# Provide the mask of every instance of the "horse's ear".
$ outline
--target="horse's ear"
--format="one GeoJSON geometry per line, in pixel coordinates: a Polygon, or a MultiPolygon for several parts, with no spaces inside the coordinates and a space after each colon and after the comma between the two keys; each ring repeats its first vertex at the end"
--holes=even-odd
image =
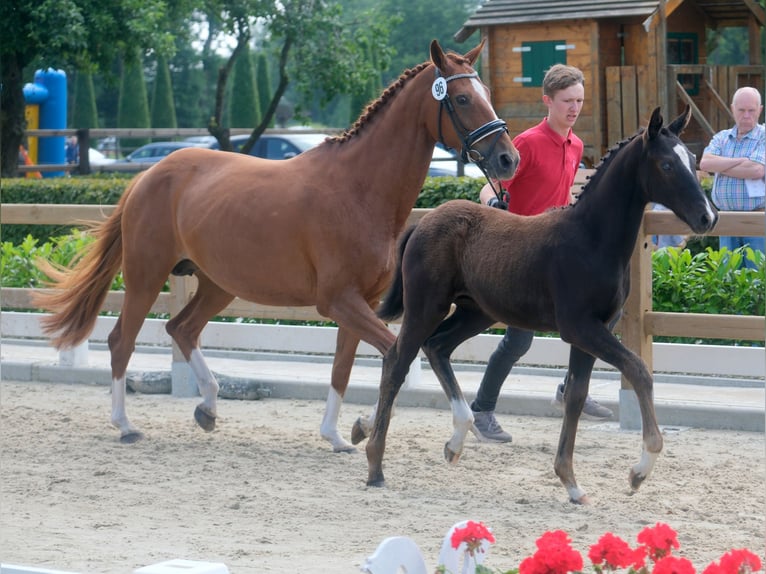
{"type": "Polygon", "coordinates": [[[668,127],[669,130],[676,135],[679,136],[687,126],[691,118],[691,108],[687,103],[685,111],[672,122],[668,127]]]}
{"type": "Polygon", "coordinates": [[[660,111],[660,107],[657,107],[653,112],[650,119],[648,128],[645,134],[649,138],[647,139],[652,139],[656,137],[662,127],[663,119],[660,111]]]}
{"type": "Polygon", "coordinates": [[[431,60],[437,69],[441,70],[445,59],[445,55],[438,41],[435,39],[430,43],[430,48],[431,60]]]}
{"type": "Polygon", "coordinates": [[[464,56],[470,63],[472,67],[480,55],[485,43],[486,38],[482,38],[481,42],[474,48],[465,54],[464,56]]]}

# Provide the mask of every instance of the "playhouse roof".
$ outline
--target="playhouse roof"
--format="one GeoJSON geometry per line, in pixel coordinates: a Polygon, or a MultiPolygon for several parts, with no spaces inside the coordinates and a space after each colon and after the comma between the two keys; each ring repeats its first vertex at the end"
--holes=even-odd
{"type": "MultiPolygon", "coordinates": [[[[660,3],[656,0],[551,0],[543,2],[539,0],[487,0],[464,24],[462,28],[454,35],[457,42],[465,41],[477,28],[488,26],[581,19],[597,19],[635,17],[646,18],[647,27],[651,25],[651,17],[658,11],[660,3]]],[[[743,24],[751,14],[755,14],[760,24],[764,26],[764,11],[755,0],[690,0],[705,14],[710,21],[722,25],[743,24]]],[[[685,0],[667,0],[666,7],[667,14],[673,11],[685,0]]]]}

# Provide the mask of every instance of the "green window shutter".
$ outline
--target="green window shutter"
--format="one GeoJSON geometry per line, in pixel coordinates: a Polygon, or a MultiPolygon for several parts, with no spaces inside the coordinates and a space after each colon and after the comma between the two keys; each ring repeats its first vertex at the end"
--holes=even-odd
{"type": "Polygon", "coordinates": [[[570,46],[567,45],[565,40],[553,40],[555,41],[533,42],[522,42],[521,49],[515,48],[514,51],[521,52],[522,60],[522,71],[523,77],[516,79],[523,83],[525,87],[538,87],[542,86],[543,79],[546,72],[551,66],[558,63],[566,64],[567,60],[566,53],[570,46]]]}

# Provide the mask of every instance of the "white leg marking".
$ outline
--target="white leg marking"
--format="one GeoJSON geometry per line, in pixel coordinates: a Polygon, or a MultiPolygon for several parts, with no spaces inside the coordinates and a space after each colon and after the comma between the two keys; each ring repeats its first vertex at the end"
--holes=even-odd
{"type": "Polygon", "coordinates": [[[196,377],[200,393],[203,400],[202,404],[209,415],[213,417],[217,417],[217,396],[219,389],[219,385],[213,374],[209,369],[201,352],[198,348],[194,348],[191,352],[189,363],[196,377]]]}
{"type": "Polygon", "coordinates": [[[633,467],[633,472],[637,475],[643,477],[644,479],[649,477],[659,456],[659,453],[652,453],[643,448],[640,462],[633,467]]]}
{"type": "Polygon", "coordinates": [[[466,436],[473,424],[474,418],[469,405],[465,400],[451,400],[451,408],[453,416],[453,433],[446,445],[449,449],[459,457],[462,452],[466,436]]]}
{"type": "Polygon", "coordinates": [[[347,452],[356,451],[355,447],[342,438],[337,429],[338,420],[343,399],[335,389],[330,387],[326,404],[326,408],[320,428],[320,435],[326,440],[331,443],[334,452],[347,452]]]}
{"type": "Polygon", "coordinates": [[[140,431],[130,423],[126,413],[126,376],[121,377],[113,380],[111,386],[111,401],[112,405],[111,420],[111,424],[120,430],[121,436],[136,433],[140,434],[140,431]]]}

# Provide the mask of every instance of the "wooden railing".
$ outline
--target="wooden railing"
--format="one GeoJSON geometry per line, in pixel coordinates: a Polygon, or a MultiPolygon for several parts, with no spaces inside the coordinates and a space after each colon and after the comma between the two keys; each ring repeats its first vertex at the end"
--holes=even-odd
{"type": "MultiPolygon", "coordinates": [[[[766,340],[766,324],[763,316],[674,313],[652,311],[652,288],[651,235],[689,234],[691,230],[671,212],[647,211],[644,217],[631,264],[631,293],[624,307],[624,314],[617,329],[626,345],[643,358],[652,370],[652,336],[669,336],[762,341],[766,340]]],[[[76,225],[84,221],[99,221],[107,218],[115,206],[32,204],[3,204],[0,208],[0,223],[4,225],[13,224],[47,224],[76,225]]],[[[272,307],[236,299],[219,314],[223,316],[306,321],[320,321],[328,319],[319,315],[314,307],[272,307]]],[[[721,212],[719,221],[710,235],[734,235],[751,236],[762,235],[766,226],[766,218],[763,212],[721,212]]],[[[170,292],[160,294],[152,307],[151,312],[174,315],[180,311],[193,294],[196,282],[188,277],[170,277],[170,292]]],[[[31,289],[3,288],[0,293],[4,308],[31,309],[31,289]]],[[[103,311],[120,312],[123,296],[122,292],[110,292],[103,306],[103,311]]],[[[408,223],[416,222],[429,209],[413,209],[408,223]]]]}

